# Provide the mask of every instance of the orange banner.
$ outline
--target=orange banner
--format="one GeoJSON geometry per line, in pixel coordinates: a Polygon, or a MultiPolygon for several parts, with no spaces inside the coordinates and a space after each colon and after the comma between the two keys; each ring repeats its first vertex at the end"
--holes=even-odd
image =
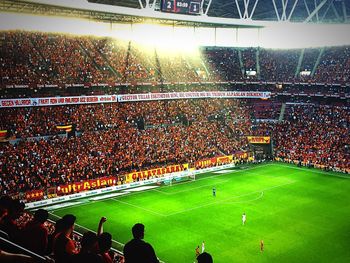
{"type": "Polygon", "coordinates": [[[268,136],[247,136],[248,142],[252,144],[269,144],[270,142],[270,137],[268,136]]]}
{"type": "Polygon", "coordinates": [[[7,135],[7,130],[0,130],[0,137],[6,137],[7,135]]]}
{"type": "Polygon", "coordinates": [[[232,162],[233,158],[233,155],[227,155],[229,156],[225,156],[217,157],[217,163],[220,164],[224,164],[232,162]]]}
{"type": "Polygon", "coordinates": [[[57,188],[57,192],[58,194],[62,194],[75,193],[88,190],[91,189],[96,189],[101,188],[107,186],[111,186],[116,185],[116,181],[115,177],[111,176],[109,177],[105,177],[79,182],[77,182],[65,185],[59,186],[57,188]]]}
{"type": "Polygon", "coordinates": [[[174,165],[168,166],[164,168],[156,168],[154,169],[137,172],[130,173],[125,175],[125,176],[126,183],[130,183],[138,179],[144,180],[142,179],[148,179],[153,176],[157,176],[158,177],[165,174],[176,172],[180,172],[185,170],[188,169],[188,164],[180,164],[178,165],[174,165]]]}
{"type": "Polygon", "coordinates": [[[231,155],[227,155],[229,156],[224,156],[214,157],[209,159],[201,160],[195,162],[195,167],[200,169],[203,168],[214,166],[218,164],[228,163],[232,161],[233,160],[233,156],[231,155]]]}
{"type": "Polygon", "coordinates": [[[235,154],[235,158],[240,159],[247,159],[248,157],[248,153],[246,152],[236,152],[235,154]]]}

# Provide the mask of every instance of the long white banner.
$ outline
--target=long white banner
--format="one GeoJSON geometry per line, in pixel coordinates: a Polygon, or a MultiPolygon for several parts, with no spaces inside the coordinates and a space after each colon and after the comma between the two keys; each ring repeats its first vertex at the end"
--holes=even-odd
{"type": "Polygon", "coordinates": [[[257,98],[266,99],[270,98],[271,94],[270,92],[248,91],[205,91],[201,92],[183,92],[161,93],[155,93],[133,94],[127,94],[119,96],[119,102],[141,101],[160,100],[183,99],[207,98],[257,98]]]}
{"type": "Polygon", "coordinates": [[[183,92],[161,93],[128,94],[122,95],[113,95],[91,96],[81,96],[59,97],[33,98],[4,99],[0,99],[0,108],[25,107],[49,106],[62,105],[91,104],[96,103],[128,102],[139,101],[163,100],[182,99],[209,98],[257,98],[266,99],[270,98],[271,94],[270,92],[249,91],[208,91],[206,92],[183,92]]]}
{"type": "Polygon", "coordinates": [[[118,102],[118,95],[104,95],[102,96],[82,96],[60,97],[56,97],[36,98],[14,99],[0,99],[0,108],[23,107],[49,106],[62,105],[90,104],[95,103],[118,102]]]}

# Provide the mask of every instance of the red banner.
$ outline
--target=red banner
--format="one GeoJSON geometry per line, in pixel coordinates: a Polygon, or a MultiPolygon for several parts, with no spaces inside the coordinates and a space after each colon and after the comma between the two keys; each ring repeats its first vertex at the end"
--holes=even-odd
{"type": "Polygon", "coordinates": [[[222,156],[210,158],[211,159],[200,160],[196,162],[195,163],[195,167],[200,169],[208,167],[215,166],[218,164],[224,164],[232,162],[233,158],[233,155],[230,155],[226,156],[222,156]]]}
{"type": "Polygon", "coordinates": [[[217,161],[217,158],[215,157],[213,158],[204,160],[200,160],[195,162],[195,167],[198,169],[200,169],[216,165],[217,161]]]}
{"type": "Polygon", "coordinates": [[[75,193],[92,189],[96,189],[108,186],[111,186],[116,185],[116,181],[115,177],[111,176],[109,177],[104,177],[95,179],[87,180],[81,182],[77,182],[65,185],[58,186],[57,188],[57,192],[60,196],[60,194],[64,194],[75,193]]]}
{"type": "Polygon", "coordinates": [[[217,163],[220,164],[226,164],[232,162],[233,158],[233,155],[227,155],[229,156],[225,156],[217,157],[217,163]]]}
{"type": "Polygon", "coordinates": [[[34,191],[29,191],[25,193],[25,197],[27,201],[32,201],[39,200],[43,199],[44,195],[44,190],[32,190],[34,191]]]}
{"type": "Polygon", "coordinates": [[[171,173],[185,171],[183,170],[188,169],[188,164],[180,164],[178,165],[173,165],[162,168],[156,168],[154,169],[137,172],[130,173],[125,175],[126,184],[127,183],[137,180],[138,179],[144,180],[142,179],[148,179],[149,177],[156,176],[158,177],[162,175],[171,173]]]}

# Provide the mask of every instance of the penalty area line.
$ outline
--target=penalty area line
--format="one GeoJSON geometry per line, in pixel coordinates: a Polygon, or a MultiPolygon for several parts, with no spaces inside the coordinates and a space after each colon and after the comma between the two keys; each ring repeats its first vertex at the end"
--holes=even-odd
{"type": "Polygon", "coordinates": [[[167,216],[165,215],[152,210],[144,208],[140,206],[136,205],[126,202],[113,198],[109,199],[112,200],[116,202],[117,202],[133,207],[140,209],[153,214],[163,217],[167,216]]]}
{"type": "Polygon", "coordinates": [[[259,190],[244,194],[235,196],[222,200],[211,202],[204,204],[199,206],[193,207],[179,211],[165,215],[168,216],[166,217],[174,215],[179,214],[190,211],[209,206],[217,204],[224,203],[230,200],[241,197],[250,195],[255,193],[259,193],[263,192],[277,188],[295,183],[296,181],[292,181],[287,183],[265,188],[259,190]]]}
{"type": "Polygon", "coordinates": [[[264,196],[264,192],[262,191],[259,196],[253,199],[241,201],[236,201],[222,202],[224,204],[230,204],[243,203],[256,201],[260,199],[264,196]]]}

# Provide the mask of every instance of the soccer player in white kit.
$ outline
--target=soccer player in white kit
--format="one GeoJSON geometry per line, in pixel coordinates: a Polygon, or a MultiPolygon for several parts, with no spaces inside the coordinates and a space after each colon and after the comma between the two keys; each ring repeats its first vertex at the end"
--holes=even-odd
{"type": "Polygon", "coordinates": [[[242,215],[242,225],[245,225],[246,219],[246,215],[244,212],[242,215]]]}
{"type": "Polygon", "coordinates": [[[202,244],[201,253],[203,253],[205,249],[205,244],[203,240],[202,244]]]}

